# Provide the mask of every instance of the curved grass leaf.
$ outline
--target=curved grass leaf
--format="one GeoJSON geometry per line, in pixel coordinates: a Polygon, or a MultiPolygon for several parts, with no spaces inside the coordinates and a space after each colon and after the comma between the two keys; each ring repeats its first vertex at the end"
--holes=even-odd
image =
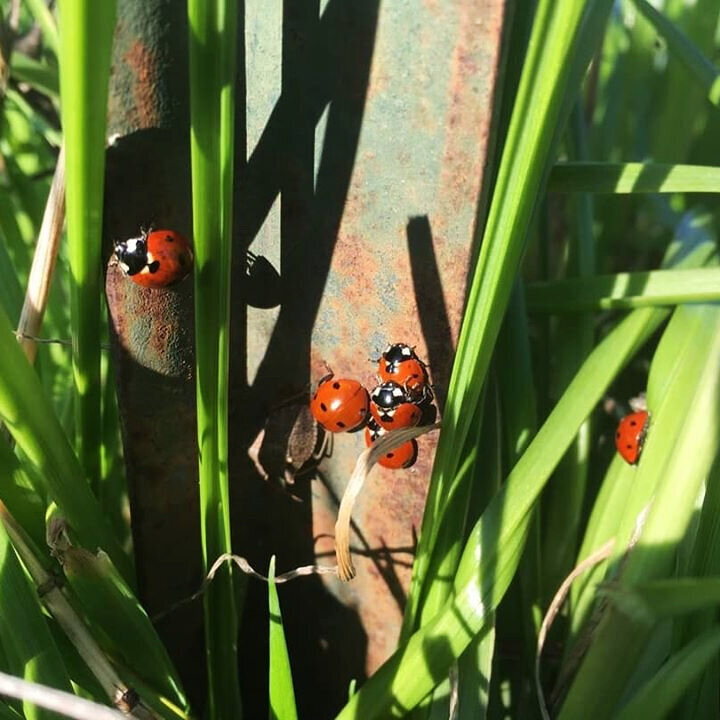
{"type": "Polygon", "coordinates": [[[84,547],[93,549],[102,548],[112,557],[114,563],[126,577],[130,576],[129,563],[105,519],[73,451],[42,389],[36,373],[29,364],[16,339],[5,312],[0,307],[0,416],[18,445],[38,471],[48,496],[54,500],[84,547]]]}
{"type": "MultiPolygon", "coordinates": [[[[619,561],[637,527],[640,511],[648,513],[637,543],[624,561],[621,583],[637,583],[666,576],[672,572],[676,551],[686,532],[697,498],[718,450],[720,419],[720,307],[703,305],[679,307],[664,334],[654,358],[648,383],[647,400],[651,418],[647,439],[634,481],[628,491],[625,511],[618,529],[614,560],[619,561]]],[[[649,630],[612,608],[604,616],[562,708],[560,718],[574,718],[581,711],[586,718],[609,718],[647,641],[649,630]],[[595,698],[590,708],[587,701],[589,697],[595,698]]]]}
{"type": "Polygon", "coordinates": [[[558,132],[568,114],[593,47],[612,4],[610,0],[577,3],[572,0],[545,0],[539,5],[502,158],[479,257],[473,277],[449,387],[448,397],[426,504],[403,626],[403,637],[407,637],[418,622],[434,545],[441,525],[446,489],[454,480],[485,379],[493,350],[527,240],[527,232],[546,173],[558,132]]]}
{"type": "Polygon", "coordinates": [[[269,632],[269,686],[270,720],[297,720],[297,713],[290,661],[286,643],[280,606],[275,579],[275,555],[271,559],[268,574],[269,632]]]}
{"type": "Polygon", "coordinates": [[[90,623],[108,639],[113,653],[158,693],[164,696],[180,707],[187,708],[187,702],[175,670],[167,653],[145,611],[134,596],[105,553],[95,554],[81,548],[72,547],[62,552],[62,565],[65,575],[74,591],[90,623]]]}
{"type": "Polygon", "coordinates": [[[720,167],[692,165],[640,163],[568,162],[555,164],[550,174],[548,185],[549,191],[569,193],[588,192],[597,194],[680,193],[717,193],[720,186],[720,167]]]}

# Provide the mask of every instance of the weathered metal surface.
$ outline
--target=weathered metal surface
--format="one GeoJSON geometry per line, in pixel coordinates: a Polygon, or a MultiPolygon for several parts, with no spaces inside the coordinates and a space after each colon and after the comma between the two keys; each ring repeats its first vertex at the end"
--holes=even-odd
{"type": "MultiPolygon", "coordinates": [[[[367,360],[390,342],[408,342],[427,360],[442,408],[463,306],[478,197],[487,153],[505,7],[504,0],[460,0],[455,3],[414,0],[402,3],[327,1],[320,4],[266,0],[246,5],[247,115],[248,163],[241,175],[239,204],[242,245],[269,259],[281,271],[283,290],[280,309],[247,309],[247,353],[250,409],[265,408],[303,390],[326,373],[325,362],[339,375],[354,377],[373,387],[375,366],[367,360]]],[[[420,440],[419,462],[409,471],[374,470],[354,511],[357,578],[346,586],[331,579],[318,580],[294,581],[280,590],[292,656],[302,717],[326,717],[342,704],[349,679],[371,673],[395,648],[436,440],[428,435],[420,440]]],[[[337,504],[363,444],[362,433],[335,436],[333,455],[322,463],[317,480],[295,483],[291,498],[277,487],[245,477],[239,549],[261,568],[275,552],[280,572],[317,559],[331,564],[337,504]]],[[[265,590],[252,585],[247,609],[261,612],[265,590]]],[[[247,686],[264,687],[260,669],[247,686]]],[[[238,446],[235,467],[241,467],[243,448],[238,446]]]]}

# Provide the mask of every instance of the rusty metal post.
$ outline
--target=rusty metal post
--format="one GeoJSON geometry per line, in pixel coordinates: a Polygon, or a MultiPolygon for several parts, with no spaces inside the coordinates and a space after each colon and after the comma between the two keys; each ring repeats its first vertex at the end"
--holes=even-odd
{"type": "MultiPolygon", "coordinates": [[[[192,277],[170,290],[145,290],[128,281],[115,265],[108,266],[106,284],[121,423],[129,489],[139,593],[151,617],[195,592],[201,580],[195,413],[192,277]]],[[[109,103],[109,146],[107,162],[104,234],[108,258],[114,240],[136,236],[141,226],[170,227],[189,237],[191,233],[188,133],[187,26],[185,3],[165,0],[119,0],[109,103]]],[[[195,604],[171,613],[157,627],[178,667],[189,694],[198,707],[204,688],[204,658],[201,611],[195,604]]]]}

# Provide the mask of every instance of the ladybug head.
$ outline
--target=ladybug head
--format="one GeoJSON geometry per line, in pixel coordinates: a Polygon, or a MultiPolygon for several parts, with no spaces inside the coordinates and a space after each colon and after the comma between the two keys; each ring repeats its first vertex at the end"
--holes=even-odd
{"type": "Polygon", "coordinates": [[[415,357],[414,349],[403,343],[395,343],[388,346],[383,353],[383,357],[388,364],[398,364],[402,362],[415,357]]]}
{"type": "Polygon", "coordinates": [[[147,264],[147,236],[144,234],[139,237],[115,242],[114,248],[114,252],[118,262],[123,271],[128,275],[134,275],[141,271],[147,264]]]}
{"type": "Polygon", "coordinates": [[[372,393],[371,398],[375,405],[384,409],[392,409],[403,402],[407,402],[407,397],[405,392],[401,386],[396,383],[389,381],[376,387],[372,393]]]}

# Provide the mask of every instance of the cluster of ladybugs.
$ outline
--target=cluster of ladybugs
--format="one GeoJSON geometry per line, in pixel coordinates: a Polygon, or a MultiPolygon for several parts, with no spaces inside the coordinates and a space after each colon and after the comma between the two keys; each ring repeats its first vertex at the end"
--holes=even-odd
{"type": "MultiPolygon", "coordinates": [[[[382,354],[378,362],[378,375],[380,383],[369,393],[361,383],[354,379],[336,378],[332,372],[321,379],[310,403],[310,410],[316,421],[329,432],[351,432],[365,427],[365,440],[367,447],[388,431],[434,422],[437,411],[434,404],[434,395],[428,381],[427,366],[407,344],[397,343],[388,346],[382,354]]],[[[381,456],[378,462],[381,466],[394,469],[408,468],[416,462],[418,451],[417,441],[412,439],[381,456]]]]}

